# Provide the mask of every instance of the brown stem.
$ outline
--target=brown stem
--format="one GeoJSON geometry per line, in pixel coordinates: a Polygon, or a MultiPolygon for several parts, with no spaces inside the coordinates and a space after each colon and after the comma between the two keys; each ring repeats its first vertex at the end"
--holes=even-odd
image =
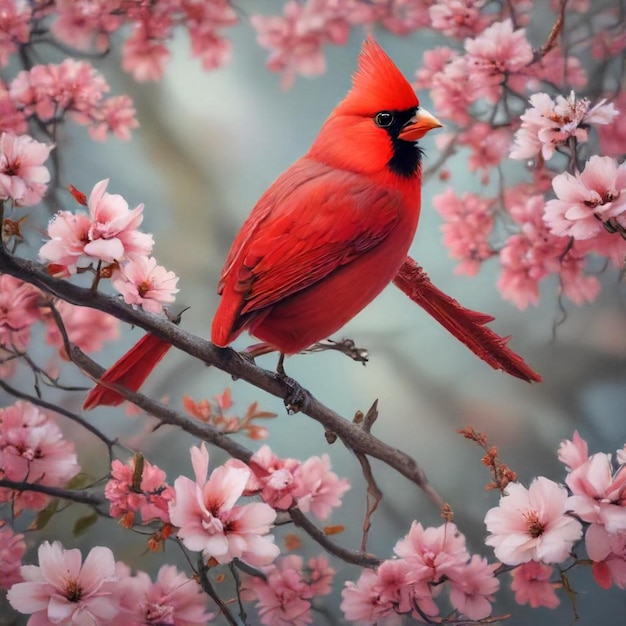
{"type": "Polygon", "coordinates": [[[4,478],[0,479],[0,487],[22,492],[27,491],[31,491],[45,494],[50,496],[64,499],[79,503],[95,506],[100,506],[106,503],[104,495],[87,490],[71,490],[34,483],[30,483],[22,481],[14,481],[4,478]]]}

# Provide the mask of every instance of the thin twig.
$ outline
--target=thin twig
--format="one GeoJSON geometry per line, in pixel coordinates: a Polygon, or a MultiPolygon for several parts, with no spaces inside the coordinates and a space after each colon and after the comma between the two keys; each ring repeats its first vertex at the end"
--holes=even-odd
{"type": "Polygon", "coordinates": [[[50,496],[90,505],[95,506],[100,506],[106,503],[105,495],[86,490],[71,490],[34,483],[30,483],[22,481],[14,481],[4,478],[0,478],[0,487],[22,492],[27,491],[31,491],[45,494],[50,496]]]}
{"type": "Polygon", "coordinates": [[[208,576],[209,569],[203,561],[201,557],[198,561],[199,582],[202,588],[215,602],[218,606],[227,622],[233,626],[238,626],[238,623],[225,603],[214,589],[208,576]]]}

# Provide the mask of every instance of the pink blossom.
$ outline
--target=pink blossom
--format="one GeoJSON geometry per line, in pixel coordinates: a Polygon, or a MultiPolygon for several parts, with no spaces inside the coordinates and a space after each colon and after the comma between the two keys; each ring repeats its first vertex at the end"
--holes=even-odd
{"type": "Polygon", "coordinates": [[[592,108],[588,99],[577,99],[573,90],[567,99],[559,95],[554,101],[547,93],[538,93],[531,95],[529,100],[532,106],[521,117],[522,123],[514,138],[515,144],[510,153],[510,158],[523,160],[535,157],[540,154],[546,161],[552,157],[557,146],[565,144],[569,138],[574,138],[581,144],[588,140],[588,125],[608,125],[619,114],[612,103],[606,105],[604,99],[592,108]]]}
{"type": "Polygon", "coordinates": [[[15,534],[11,528],[3,521],[0,521],[0,562],[3,566],[0,570],[0,589],[7,590],[13,585],[23,580],[20,571],[22,559],[26,551],[26,546],[23,534],[15,534]]]}
{"type": "Polygon", "coordinates": [[[171,565],[163,565],[159,570],[156,582],[152,582],[147,573],[140,571],[133,577],[129,567],[119,561],[116,565],[116,573],[119,578],[117,591],[120,603],[120,611],[117,617],[111,622],[111,626],[157,626],[166,624],[172,626],[204,626],[215,617],[206,611],[206,597],[196,580],[189,578],[171,565]]]}
{"type": "Polygon", "coordinates": [[[17,136],[10,133],[1,133],[0,138],[0,200],[10,198],[19,206],[31,206],[39,203],[46,191],[50,176],[48,169],[43,165],[54,146],[38,142],[28,135],[17,136]]]}
{"type": "Polygon", "coordinates": [[[267,445],[263,445],[252,456],[249,464],[253,474],[250,478],[254,478],[257,484],[248,482],[247,489],[253,492],[259,491],[262,498],[266,503],[275,508],[286,510],[294,504],[294,493],[297,486],[295,472],[300,466],[300,462],[295,459],[282,459],[276,456],[267,445]]]}
{"type": "Polygon", "coordinates": [[[592,568],[594,579],[603,588],[608,588],[613,584],[622,589],[626,589],[626,531],[613,534],[608,532],[604,526],[599,524],[591,524],[585,535],[585,544],[589,558],[593,560],[592,568]]]}
{"type": "Polygon", "coordinates": [[[52,34],[60,41],[76,50],[87,52],[94,48],[100,52],[105,52],[109,45],[109,34],[121,26],[123,19],[118,7],[119,2],[108,0],[57,0],[55,8],[57,16],[51,26],[52,34]]]}
{"type": "Polygon", "coordinates": [[[50,624],[65,624],[73,626],[88,624],[95,626],[107,624],[119,611],[116,590],[115,560],[110,549],[99,546],[92,549],[83,564],[80,551],[76,549],[65,550],[59,542],[50,543],[45,541],[38,548],[39,566],[23,566],[21,571],[25,582],[16,583],[8,592],[7,597],[11,605],[19,612],[32,615],[28,623],[44,626],[50,624]]]}
{"type": "Polygon", "coordinates": [[[537,477],[527,489],[519,483],[512,483],[508,485],[498,507],[490,508],[485,517],[485,523],[490,534],[485,543],[494,548],[496,557],[505,564],[516,565],[532,560],[541,561],[548,563],[560,563],[567,559],[571,552],[573,545],[582,535],[582,526],[578,521],[565,513],[575,508],[564,487],[544,477],[537,477]]]}
{"type": "Polygon", "coordinates": [[[94,120],[92,124],[89,128],[89,134],[91,138],[97,141],[106,141],[108,133],[112,133],[121,140],[130,140],[131,136],[130,130],[138,127],[139,123],[136,118],[136,111],[129,96],[125,95],[117,95],[109,98],[103,102],[101,107],[94,114],[94,120]]]}
{"type": "Polygon", "coordinates": [[[41,316],[39,305],[41,293],[31,285],[7,274],[0,274],[0,346],[21,351],[25,350],[30,340],[30,330],[32,326],[41,316]]]}
{"type": "Polygon", "coordinates": [[[473,555],[468,563],[462,568],[458,568],[450,574],[450,600],[453,606],[463,615],[472,620],[478,620],[488,617],[491,613],[491,604],[494,600],[494,594],[498,591],[500,584],[494,573],[500,564],[488,564],[487,560],[477,555],[473,555]]]}
{"type": "Polygon", "coordinates": [[[365,569],[357,582],[348,581],[342,591],[342,601],[340,607],[347,621],[358,623],[363,626],[395,626],[401,624],[402,618],[394,611],[394,604],[392,600],[383,601],[378,587],[378,577],[375,571],[365,569]]]}
{"type": "Polygon", "coordinates": [[[45,125],[56,125],[60,116],[68,116],[79,124],[90,126],[94,124],[98,126],[111,115],[111,109],[119,108],[120,102],[124,102],[124,131],[118,122],[118,126],[110,129],[121,134],[127,134],[128,130],[137,124],[129,112],[130,103],[127,99],[109,104],[105,94],[110,90],[105,79],[88,62],[68,59],[59,64],[37,65],[28,70],[20,71],[10,85],[9,92],[11,99],[16,103],[18,110],[27,116],[35,116],[45,125]]]}
{"type": "Polygon", "coordinates": [[[577,304],[595,299],[600,289],[600,284],[596,277],[585,275],[585,251],[575,244],[571,244],[550,233],[543,219],[545,203],[543,196],[521,196],[515,199],[513,205],[508,205],[511,194],[507,194],[507,205],[510,215],[520,228],[520,232],[509,237],[500,251],[501,274],[497,284],[504,298],[512,302],[522,310],[530,304],[537,304],[539,297],[538,286],[540,281],[552,273],[559,275],[564,294],[577,304]]]}
{"type": "Polygon", "coordinates": [[[163,470],[147,461],[143,461],[140,477],[135,476],[137,469],[135,459],[131,458],[124,464],[118,460],[113,461],[111,467],[111,478],[105,486],[105,496],[110,503],[110,515],[115,518],[123,516],[125,526],[131,526],[134,522],[134,513],[138,512],[142,522],[146,524],[155,519],[169,524],[169,504],[174,498],[174,489],[166,483],[166,476],[163,470]]]}
{"type": "Polygon", "coordinates": [[[570,470],[578,468],[588,460],[588,447],[586,441],[579,435],[578,431],[574,431],[572,440],[563,440],[559,446],[558,455],[558,459],[570,470]]]}
{"type": "Polygon", "coordinates": [[[432,79],[431,97],[438,114],[441,118],[448,119],[463,127],[474,120],[469,113],[471,106],[480,96],[480,92],[475,83],[471,78],[471,74],[466,57],[456,57],[446,64],[443,71],[435,73],[432,79]]]}
{"type": "Polygon", "coordinates": [[[446,36],[458,39],[474,36],[484,31],[489,21],[489,17],[481,12],[485,0],[444,0],[431,5],[428,10],[431,20],[431,27],[446,36]]]}
{"type": "Polygon", "coordinates": [[[156,258],[138,257],[128,261],[113,273],[111,280],[113,287],[122,294],[126,303],[134,305],[141,305],[144,310],[157,314],[163,310],[163,304],[174,302],[175,298],[174,294],[179,291],[176,287],[179,278],[172,271],[168,271],[163,267],[157,265],[156,258]]]}
{"type": "Polygon", "coordinates": [[[429,27],[430,25],[430,17],[428,13],[428,8],[432,4],[431,0],[394,0],[394,2],[388,3],[380,3],[386,10],[381,16],[371,16],[367,21],[372,21],[377,17],[379,18],[385,28],[396,35],[405,36],[416,30],[429,27]]]}
{"type": "Polygon", "coordinates": [[[539,91],[547,82],[563,89],[570,88],[581,90],[587,85],[587,75],[580,61],[576,56],[569,55],[558,44],[555,47],[527,69],[514,83],[518,91],[539,91]]]}
{"type": "Polygon", "coordinates": [[[20,111],[16,103],[10,96],[7,86],[4,81],[0,77],[0,132],[6,132],[15,135],[22,135],[26,133],[28,129],[28,125],[26,121],[24,113],[20,111]]]}
{"type": "Polygon", "coordinates": [[[460,145],[467,146],[472,150],[468,161],[470,171],[485,170],[481,180],[485,185],[489,180],[486,172],[488,168],[498,166],[508,153],[510,142],[510,133],[506,128],[495,129],[488,123],[476,122],[470,128],[459,135],[458,140],[460,145]]]}
{"type": "Polygon", "coordinates": [[[105,179],[95,185],[89,196],[88,205],[92,224],[89,231],[89,241],[84,248],[85,254],[109,262],[140,258],[151,253],[154,241],[151,235],[139,232],[138,228],[143,219],[143,203],[130,210],[127,201],[119,194],[109,194],[106,190],[109,180],[105,179]]]}
{"type": "MultiPolygon", "coordinates": [[[[76,306],[64,301],[60,300],[55,302],[55,306],[62,319],[69,340],[85,352],[89,353],[101,350],[105,342],[119,338],[119,320],[108,314],[92,308],[76,306]]],[[[67,358],[62,335],[56,321],[50,312],[43,316],[43,321],[47,324],[46,343],[58,347],[63,358],[67,358]]]]}
{"type": "Polygon", "coordinates": [[[450,187],[445,192],[434,197],[433,204],[445,221],[441,228],[444,243],[449,250],[450,257],[461,260],[454,272],[461,274],[475,275],[481,267],[482,262],[494,255],[489,239],[494,225],[493,200],[468,192],[458,197],[450,187]]]}
{"type": "Polygon", "coordinates": [[[624,123],[626,111],[626,91],[621,91],[615,99],[614,104],[619,113],[611,122],[597,127],[597,130],[600,142],[600,152],[604,155],[619,158],[624,154],[626,143],[626,123],[624,123]]]}
{"type": "Polygon", "coordinates": [[[206,559],[213,558],[221,563],[228,563],[234,558],[239,558],[256,566],[270,564],[276,557],[279,551],[273,540],[273,536],[268,534],[276,515],[275,511],[265,503],[235,504],[243,493],[250,476],[249,468],[221,466],[215,469],[207,480],[209,456],[204,443],[199,448],[191,447],[192,463],[195,475],[195,482],[185,477],[178,477],[174,483],[175,501],[169,504],[171,523],[179,528],[178,535],[188,550],[201,551],[206,559]]]}
{"type": "Polygon", "coordinates": [[[170,57],[170,53],[166,46],[158,40],[149,39],[144,26],[137,26],[133,33],[125,42],[122,49],[122,68],[127,72],[133,75],[133,78],[139,82],[158,81],[163,77],[165,66],[170,57]]]}
{"type": "Polygon", "coordinates": [[[295,495],[298,506],[305,513],[310,510],[317,518],[324,520],[328,518],[332,509],[341,505],[341,496],[351,487],[346,479],[339,479],[337,475],[330,470],[330,458],[326,453],[320,457],[310,457],[296,470],[295,477],[297,484],[295,495]]]}
{"type": "Polygon", "coordinates": [[[460,566],[464,567],[470,557],[465,546],[465,538],[452,523],[444,524],[436,528],[430,527],[424,529],[420,523],[413,522],[408,534],[395,544],[394,551],[397,555],[407,560],[411,568],[411,579],[429,582],[439,582],[444,576],[448,576],[460,566]]]}
{"type": "Polygon", "coordinates": [[[454,59],[459,57],[458,52],[447,46],[439,46],[430,50],[426,50],[423,55],[423,66],[416,71],[413,85],[416,90],[422,90],[431,89],[434,83],[435,77],[445,69],[446,65],[454,59]]]}
{"type": "MultiPolygon", "coordinates": [[[[42,410],[27,402],[18,401],[12,405],[0,409],[0,466],[6,478],[15,481],[23,481],[58,487],[63,486],[80,470],[74,450],[73,444],[65,439],[56,423],[42,410]]],[[[14,500],[17,512],[26,507],[38,510],[44,507],[49,499],[46,495],[34,492],[25,492],[14,495],[9,489],[0,489],[0,501],[14,500]]]]}
{"type": "Polygon", "coordinates": [[[511,572],[512,578],[511,588],[515,593],[515,600],[519,605],[528,604],[533,608],[537,608],[543,606],[552,609],[556,608],[560,602],[554,590],[561,585],[557,583],[551,583],[550,580],[554,567],[534,561],[529,561],[518,566],[511,572]]]}
{"type": "Polygon", "coordinates": [[[566,478],[566,483],[573,495],[570,499],[572,510],[584,521],[604,525],[609,533],[614,534],[619,532],[626,533],[626,466],[623,466],[614,474],[610,454],[598,453],[592,455],[582,464],[571,471],[566,478]]]}
{"type": "Polygon", "coordinates": [[[27,2],[17,2],[14,0],[0,0],[0,66],[5,66],[8,64],[10,55],[15,52],[20,44],[25,44],[29,41],[30,33],[31,8],[27,2]]]}
{"type": "Polygon", "coordinates": [[[91,221],[85,213],[73,213],[69,211],[59,211],[49,222],[47,232],[49,239],[39,250],[39,255],[42,260],[50,263],[67,267],[70,273],[75,273],[79,259],[85,254],[84,249],[89,240],[89,231],[91,227],[91,221]]]}
{"type": "Polygon", "coordinates": [[[290,555],[277,560],[275,564],[264,568],[265,580],[259,577],[249,577],[245,584],[245,593],[255,598],[260,623],[269,626],[303,626],[313,622],[311,611],[311,599],[321,595],[328,595],[331,591],[330,584],[335,571],[329,567],[325,555],[309,560],[309,568],[303,568],[303,558],[296,555],[290,555]]]}
{"type": "Polygon", "coordinates": [[[570,236],[576,239],[589,239],[602,233],[603,229],[615,230],[617,228],[626,229],[626,162],[619,165],[615,159],[593,155],[586,164],[584,170],[574,176],[566,172],[555,177],[552,184],[557,198],[546,203],[544,219],[551,232],[558,236],[570,236]]]}
{"type": "Polygon", "coordinates": [[[514,30],[511,19],[506,19],[500,22],[496,22],[486,29],[478,37],[465,39],[465,47],[468,67],[471,71],[471,80],[483,96],[492,102],[496,102],[501,90],[501,84],[505,82],[508,76],[522,72],[533,60],[533,52],[530,44],[523,29],[514,30]]]}

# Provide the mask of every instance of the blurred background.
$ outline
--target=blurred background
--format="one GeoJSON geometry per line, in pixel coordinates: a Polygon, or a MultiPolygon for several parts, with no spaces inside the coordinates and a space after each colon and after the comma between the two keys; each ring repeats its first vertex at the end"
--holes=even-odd
{"type": "MultiPolygon", "coordinates": [[[[432,196],[451,186],[458,192],[483,190],[477,177],[468,173],[463,154],[449,163],[450,178],[445,183],[433,178],[424,185],[420,227],[410,252],[438,286],[466,306],[494,315],[493,330],[512,337],[509,345],[545,378],[542,384],[527,384],[488,367],[392,285],[340,333],[370,351],[366,368],[334,352],[290,357],[286,371],[323,402],[348,419],[378,399],[380,415],[373,431],[380,439],[411,454],[425,469],[432,485],[453,508],[457,524],[468,537],[471,550],[493,558],[484,545],[484,513],[497,503],[497,494],[483,490],[490,477],[480,463],[482,452],[455,432],[468,424],[485,433],[525,484],[540,473],[561,482],[565,470],[555,457],[559,443],[577,429],[592,451],[614,452],[626,442],[626,312],[624,288],[615,270],[602,272],[603,293],[596,303],[582,308],[558,301],[556,281],[543,284],[541,306],[522,312],[502,300],[496,288],[496,265],[487,263],[475,279],[456,275],[439,230],[441,220],[430,204],[432,196]]],[[[364,34],[355,29],[347,46],[327,49],[327,73],[312,80],[298,78],[290,91],[280,89],[280,77],[265,70],[266,54],[255,41],[255,34],[244,16],[241,25],[229,31],[235,53],[229,66],[208,74],[190,57],[187,39],[176,40],[172,59],[162,83],[139,85],[122,73],[115,54],[98,63],[115,93],[128,93],[134,100],[141,126],[129,142],[92,143],[82,128],[68,127],[63,153],[62,183],[87,191],[99,180],[110,177],[109,192],[122,194],[132,206],[145,202],[144,229],[155,234],[157,261],[180,276],[177,304],[191,307],[183,319],[183,328],[206,338],[217,303],[216,283],[232,239],[260,195],[278,174],[306,151],[328,114],[346,92],[364,34]]],[[[183,354],[171,352],[142,389],[152,397],[168,396],[172,406],[180,407],[183,393],[199,401],[231,387],[236,412],[242,413],[253,400],[279,416],[269,423],[269,444],[275,454],[303,459],[329,453],[336,473],[353,484],[329,522],[347,527],[335,540],[357,550],[366,504],[365,484],[357,460],[338,443],[328,446],[322,428],[304,415],[287,415],[281,402],[183,354]]],[[[367,549],[383,559],[391,556],[394,543],[407,532],[413,519],[430,526],[442,523],[437,510],[414,485],[374,460],[374,474],[385,496],[374,518],[367,549]]],[[[195,440],[166,426],[151,434],[152,418],[126,416],[123,409],[98,409],[88,418],[109,435],[119,436],[166,470],[171,483],[178,474],[192,475],[188,450],[195,440]]],[[[619,624],[626,608],[623,590],[602,591],[592,582],[589,568],[579,567],[572,574],[581,624],[619,624]]],[[[165,557],[147,554],[137,536],[103,520],[76,542],[83,549],[102,540],[116,544],[116,556],[137,568],[158,567],[165,557]]],[[[401,39],[380,31],[378,40],[410,80],[434,38],[425,33],[401,39]]],[[[571,624],[575,617],[565,592],[558,610],[516,608],[508,624],[571,624]]],[[[97,476],[106,473],[106,456],[89,436],[72,428],[83,469],[97,476]]],[[[143,331],[124,329],[124,339],[95,356],[104,366],[111,364],[143,331]]],[[[339,623],[337,597],[324,602],[330,615],[317,614],[316,623],[339,623]]],[[[60,514],[46,530],[50,537],[62,535],[73,512],[60,514]]],[[[426,166],[438,157],[433,132],[423,142],[426,166]]],[[[333,559],[339,580],[356,579],[358,570],[333,559]]],[[[82,394],[66,394],[60,401],[77,411],[82,403],[82,394]]],[[[165,561],[185,564],[174,545],[166,550],[165,561]]],[[[321,550],[300,532],[305,554],[315,555],[321,550]]],[[[504,593],[495,613],[513,609],[513,598],[504,593]]],[[[259,358],[260,366],[275,369],[276,355],[259,358]]],[[[210,449],[212,467],[225,459],[220,450],[210,449]]],[[[246,334],[234,344],[239,350],[254,342],[246,334]]],[[[427,94],[419,94],[423,105],[432,110],[427,94]]],[[[237,435],[251,449],[261,445],[237,435]]],[[[289,528],[276,531],[280,544],[289,528]]]]}

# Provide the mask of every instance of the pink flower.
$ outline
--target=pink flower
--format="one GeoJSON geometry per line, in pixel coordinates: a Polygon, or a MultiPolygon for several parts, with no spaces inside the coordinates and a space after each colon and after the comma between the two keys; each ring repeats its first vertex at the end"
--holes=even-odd
{"type": "Polygon", "coordinates": [[[80,551],[76,549],[65,550],[59,542],[44,542],[38,548],[39,566],[22,566],[22,575],[25,581],[15,584],[8,592],[7,597],[11,605],[19,612],[32,615],[28,623],[43,625],[52,624],[65,624],[75,626],[86,624],[97,626],[107,624],[119,611],[116,590],[115,562],[111,550],[99,546],[92,549],[83,564],[80,551]]]}
{"type": "Polygon", "coordinates": [[[89,134],[91,138],[97,141],[106,141],[108,133],[112,133],[121,140],[130,140],[131,136],[130,130],[138,127],[139,123],[136,118],[136,110],[130,97],[126,95],[120,95],[109,98],[103,102],[98,111],[94,113],[94,122],[89,128],[89,134]]]}
{"type": "Polygon", "coordinates": [[[443,0],[432,5],[428,8],[431,21],[431,28],[440,31],[443,35],[457,39],[474,36],[484,31],[489,21],[488,17],[479,11],[483,8],[484,0],[443,0]]]}
{"type": "Polygon", "coordinates": [[[548,563],[560,563],[567,559],[571,552],[573,545],[582,535],[582,527],[579,521],[565,514],[574,508],[565,488],[544,477],[537,477],[527,489],[519,483],[512,483],[508,485],[498,507],[490,508],[485,517],[485,523],[490,534],[485,543],[494,548],[496,557],[505,564],[516,565],[532,560],[541,561],[548,563]]]}
{"type": "Polygon", "coordinates": [[[413,86],[417,91],[431,89],[436,75],[444,70],[448,63],[459,56],[457,52],[451,48],[446,46],[439,46],[430,50],[426,50],[423,55],[423,66],[416,71],[413,86]]]}
{"type": "Polygon", "coordinates": [[[626,229],[626,162],[619,165],[614,158],[594,155],[589,159],[582,173],[577,173],[575,177],[566,172],[555,177],[552,184],[557,198],[546,203],[544,220],[552,233],[560,237],[568,236],[583,240],[602,234],[604,230],[626,229]]]}
{"type": "Polygon", "coordinates": [[[259,491],[262,498],[266,503],[275,508],[286,510],[294,504],[294,493],[297,486],[295,472],[300,466],[300,462],[295,459],[282,459],[276,456],[267,445],[263,445],[253,455],[250,460],[250,467],[258,485],[247,485],[251,491],[259,491]]]}
{"type": "Polygon", "coordinates": [[[401,619],[394,609],[394,604],[392,600],[384,601],[381,596],[378,584],[378,576],[375,571],[365,569],[357,582],[348,581],[342,591],[342,601],[340,607],[347,621],[357,623],[363,626],[372,626],[377,625],[392,626],[401,623],[401,619]]]}
{"type": "Polygon", "coordinates": [[[411,568],[411,574],[412,580],[431,582],[437,582],[445,576],[449,576],[460,566],[464,566],[470,558],[465,546],[465,538],[453,523],[444,524],[437,528],[431,527],[424,529],[420,523],[413,522],[409,532],[404,538],[396,543],[394,551],[397,555],[407,560],[411,568]]]}
{"type": "MultiPolygon", "coordinates": [[[[119,335],[119,320],[108,314],[88,307],[76,306],[64,301],[60,300],[54,304],[63,321],[69,340],[85,352],[95,352],[101,350],[105,341],[117,339],[119,335]]],[[[58,347],[63,358],[67,358],[63,342],[63,338],[54,318],[51,313],[45,313],[43,319],[47,326],[46,343],[58,347]]]]}
{"type": "Polygon", "coordinates": [[[560,583],[551,583],[550,580],[553,570],[552,566],[542,564],[536,561],[529,561],[518,566],[511,572],[512,578],[511,588],[515,593],[515,600],[519,605],[528,604],[533,608],[537,608],[543,606],[552,609],[556,608],[560,602],[555,592],[555,588],[559,587],[560,583]]]}
{"type": "Polygon", "coordinates": [[[433,205],[446,222],[441,226],[444,244],[448,247],[450,256],[461,261],[454,272],[461,274],[475,275],[481,267],[482,262],[494,255],[489,239],[494,225],[493,200],[485,198],[469,192],[465,193],[461,196],[457,196],[451,188],[433,198],[433,205]]]}
{"type": "Polygon", "coordinates": [[[331,582],[335,571],[329,567],[325,555],[309,560],[308,568],[303,568],[303,558],[296,555],[290,555],[277,560],[275,564],[264,568],[265,580],[258,577],[249,577],[245,583],[245,593],[254,597],[257,601],[256,607],[259,615],[260,623],[269,626],[303,626],[312,622],[311,599],[318,596],[327,595],[331,592],[331,582]]]}
{"type": "Polygon", "coordinates": [[[330,458],[326,453],[320,457],[312,457],[306,460],[295,472],[295,477],[297,485],[295,489],[295,496],[299,508],[305,513],[310,510],[317,518],[324,520],[328,518],[332,509],[341,505],[341,496],[351,487],[346,479],[339,479],[337,475],[330,470],[330,458]]]}
{"type": "Polygon", "coordinates": [[[586,441],[580,437],[578,431],[575,431],[572,440],[563,440],[559,446],[558,455],[558,459],[567,466],[567,468],[571,470],[579,467],[587,461],[588,457],[588,447],[586,441]]]}
{"type": "Polygon", "coordinates": [[[7,590],[13,585],[23,580],[20,571],[22,559],[26,551],[26,545],[24,541],[24,535],[15,533],[4,521],[0,521],[0,562],[3,566],[0,570],[0,589],[7,590]]]}
{"type": "Polygon", "coordinates": [[[459,144],[469,147],[471,151],[469,162],[470,171],[484,170],[485,172],[481,178],[481,182],[485,184],[489,181],[486,171],[488,168],[498,166],[508,153],[510,142],[510,134],[508,130],[500,128],[495,129],[488,123],[476,122],[471,125],[469,129],[460,134],[458,138],[459,144]]]}
{"type": "Polygon", "coordinates": [[[125,42],[122,49],[122,68],[127,72],[132,74],[133,78],[139,82],[158,81],[163,77],[165,66],[170,57],[170,53],[166,46],[159,41],[149,39],[146,30],[143,26],[137,26],[131,36],[125,42]]]}
{"type": "Polygon", "coordinates": [[[76,273],[78,260],[85,254],[84,248],[89,241],[89,233],[91,226],[91,221],[87,215],[83,213],[74,214],[69,211],[59,211],[50,221],[48,225],[48,236],[50,240],[43,244],[39,251],[39,256],[43,261],[67,267],[70,273],[76,273]]]}
{"type": "Polygon", "coordinates": [[[46,191],[50,176],[48,169],[43,165],[54,146],[38,142],[28,135],[17,136],[10,133],[1,133],[0,138],[0,200],[10,198],[19,206],[31,206],[39,203],[46,191]]]}
{"type": "Polygon", "coordinates": [[[448,62],[441,72],[436,72],[432,78],[431,98],[440,117],[451,120],[461,126],[468,124],[474,120],[469,113],[471,106],[480,96],[480,92],[474,82],[470,80],[471,74],[466,57],[457,57],[448,62]]]}
{"type": "Polygon", "coordinates": [[[588,140],[588,125],[593,124],[599,125],[608,124],[619,114],[612,103],[606,104],[603,100],[590,109],[590,101],[585,98],[578,100],[573,90],[567,99],[559,95],[555,102],[547,93],[538,93],[531,95],[529,100],[532,106],[521,116],[522,124],[514,138],[515,144],[510,153],[510,158],[523,160],[535,157],[540,154],[547,160],[552,157],[557,146],[565,144],[571,136],[582,144],[588,140]]]}
{"type": "Polygon", "coordinates": [[[626,533],[626,466],[623,466],[614,474],[610,454],[598,453],[591,456],[582,464],[571,471],[566,478],[566,483],[574,495],[570,499],[572,510],[584,521],[604,525],[609,533],[614,534],[619,532],[626,533]]]}
{"type": "MultiPolygon", "coordinates": [[[[0,409],[0,468],[8,479],[58,487],[63,486],[80,470],[72,443],[64,439],[62,433],[56,423],[43,411],[28,402],[18,401],[14,405],[0,409]]],[[[49,499],[47,495],[34,492],[24,492],[16,495],[6,489],[0,489],[0,501],[14,500],[17,513],[26,506],[37,510],[43,508],[49,499]]]]}
{"type": "Polygon", "coordinates": [[[8,64],[10,55],[15,52],[20,44],[25,44],[29,41],[30,33],[31,8],[27,2],[17,2],[14,0],[0,0],[0,66],[5,66],[8,64]]]}
{"type": "Polygon", "coordinates": [[[498,591],[500,584],[494,573],[500,564],[488,564],[487,560],[477,555],[473,555],[471,559],[464,567],[455,569],[450,575],[450,600],[453,606],[463,615],[472,620],[478,620],[488,617],[491,613],[491,604],[494,600],[493,594],[498,591]]]}
{"type": "Polygon", "coordinates": [[[119,578],[118,592],[120,611],[110,626],[145,626],[149,625],[194,626],[204,626],[216,616],[206,611],[206,597],[196,580],[189,578],[171,565],[163,565],[159,570],[156,582],[152,583],[151,579],[145,572],[139,571],[135,576],[131,575],[130,568],[121,562],[116,562],[116,573],[119,578]]]}
{"type": "Polygon", "coordinates": [[[169,504],[171,523],[179,528],[178,535],[186,547],[193,551],[201,551],[206,559],[215,558],[220,564],[229,562],[234,558],[239,558],[254,565],[265,565],[271,563],[280,551],[268,533],[276,515],[275,511],[265,503],[235,504],[242,495],[250,476],[249,468],[221,466],[215,469],[207,480],[209,456],[204,443],[198,448],[190,448],[196,481],[180,476],[174,483],[175,501],[169,504]]]}
{"type": "Polygon", "coordinates": [[[597,524],[591,524],[585,535],[585,544],[589,558],[593,560],[592,570],[594,578],[600,587],[607,589],[613,584],[622,589],[626,589],[626,532],[621,532],[614,534],[609,533],[604,526],[597,524]]]}
{"type": "Polygon", "coordinates": [[[510,18],[493,24],[476,37],[465,39],[465,49],[467,53],[467,65],[471,72],[471,80],[483,96],[494,103],[497,99],[501,90],[501,85],[508,77],[524,70],[533,60],[533,52],[530,44],[523,29],[513,31],[513,24],[510,18]]]}
{"type": "MultiPolygon", "coordinates": [[[[600,144],[600,152],[604,155],[619,158],[624,152],[624,147],[626,144],[626,125],[624,122],[626,115],[626,91],[621,91],[615,99],[615,104],[617,109],[620,113],[609,123],[597,127],[600,144]]],[[[626,43],[626,35],[624,39],[626,43]]]]}
{"type": "Polygon", "coordinates": [[[131,526],[134,522],[134,513],[138,511],[142,521],[145,525],[155,519],[169,523],[169,503],[174,499],[174,491],[172,487],[166,484],[166,472],[144,460],[138,486],[137,484],[135,458],[130,458],[125,465],[119,460],[113,460],[111,467],[111,477],[105,488],[105,496],[110,503],[110,515],[115,518],[122,516],[124,525],[131,526]]]}
{"type": "Polygon", "coordinates": [[[7,274],[1,274],[0,279],[0,346],[22,351],[26,349],[30,339],[30,330],[33,324],[42,316],[38,305],[41,293],[31,285],[7,274]]]}
{"type": "Polygon", "coordinates": [[[113,287],[122,294],[126,303],[134,305],[141,305],[144,310],[157,314],[163,310],[163,304],[174,302],[175,298],[174,294],[179,291],[176,287],[179,278],[173,272],[167,271],[164,267],[158,266],[155,258],[139,257],[128,261],[118,270],[113,273],[111,280],[113,287]]]}
{"type": "Polygon", "coordinates": [[[106,192],[109,180],[105,179],[96,184],[89,196],[88,205],[92,224],[89,231],[89,241],[83,249],[86,254],[102,260],[108,262],[139,258],[150,254],[154,243],[151,235],[142,233],[137,230],[143,219],[143,204],[138,205],[135,209],[130,210],[128,204],[123,197],[117,194],[110,194],[106,192]]]}

